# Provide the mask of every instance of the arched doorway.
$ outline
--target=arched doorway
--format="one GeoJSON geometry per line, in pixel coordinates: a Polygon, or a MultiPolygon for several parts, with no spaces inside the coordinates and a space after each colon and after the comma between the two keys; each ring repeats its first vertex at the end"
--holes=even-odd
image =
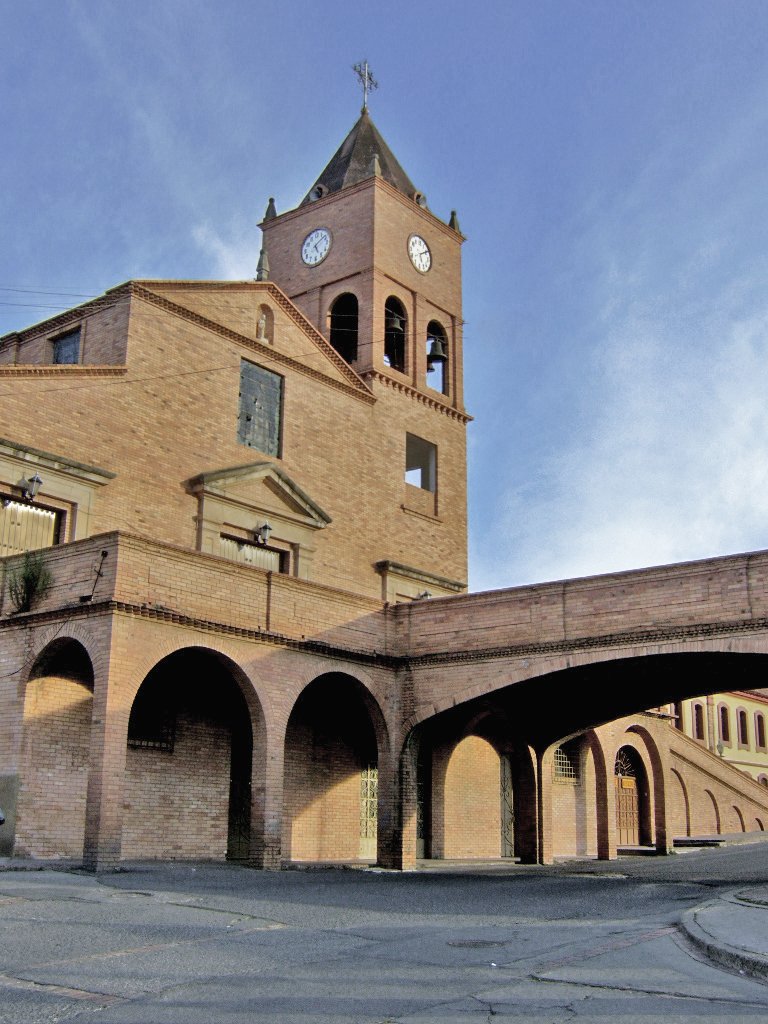
{"type": "Polygon", "coordinates": [[[239,671],[233,663],[211,650],[188,647],[165,658],[149,672],[134,698],[128,726],[122,856],[128,859],[218,859],[247,860],[250,855],[253,742],[252,716],[237,677],[239,671]]]}
{"type": "Polygon", "coordinates": [[[283,838],[283,857],[293,861],[375,861],[377,854],[378,792],[378,761],[383,722],[374,701],[357,680],[341,673],[330,673],[319,677],[307,686],[296,701],[287,725],[285,743],[283,838]]]}
{"type": "Polygon", "coordinates": [[[85,647],[77,640],[62,637],[48,644],[35,660],[31,670],[25,693],[20,773],[21,783],[17,813],[15,854],[39,857],[81,857],[83,849],[94,681],[93,667],[85,647]]]}
{"type": "Polygon", "coordinates": [[[650,843],[650,833],[647,814],[648,798],[647,777],[642,760],[637,750],[630,746],[622,746],[617,753],[614,766],[617,842],[618,847],[627,846],[646,845],[650,843]]]}

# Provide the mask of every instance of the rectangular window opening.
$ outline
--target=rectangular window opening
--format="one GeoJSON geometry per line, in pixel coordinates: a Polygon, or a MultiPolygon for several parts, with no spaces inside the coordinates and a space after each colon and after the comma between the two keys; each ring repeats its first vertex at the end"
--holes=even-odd
{"type": "Polygon", "coordinates": [[[261,545],[237,537],[221,534],[220,539],[220,551],[223,556],[232,561],[284,574],[289,572],[289,552],[282,550],[261,545]]]}
{"type": "Polygon", "coordinates": [[[560,780],[568,780],[574,782],[578,782],[580,778],[580,753],[578,744],[568,742],[556,748],[554,752],[553,769],[554,778],[560,780]]]}
{"type": "Polygon", "coordinates": [[[270,456],[279,457],[281,453],[282,427],[283,381],[281,376],[245,360],[241,360],[238,427],[238,442],[247,446],[255,448],[270,456]]]}
{"type": "Polygon", "coordinates": [[[405,481],[409,484],[432,493],[436,492],[437,447],[432,443],[412,434],[406,434],[406,458],[405,481]]]}
{"type": "Polygon", "coordinates": [[[59,543],[61,524],[61,512],[14,499],[9,495],[0,494],[0,557],[46,548],[59,543]]]}
{"type": "Polygon", "coordinates": [[[80,344],[81,330],[79,327],[61,335],[53,340],[53,362],[56,365],[73,364],[78,364],[80,357],[80,344]]]}

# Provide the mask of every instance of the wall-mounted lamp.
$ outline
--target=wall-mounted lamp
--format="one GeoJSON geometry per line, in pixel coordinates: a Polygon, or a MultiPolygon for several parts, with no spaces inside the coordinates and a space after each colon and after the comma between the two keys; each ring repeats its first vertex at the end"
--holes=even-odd
{"type": "Polygon", "coordinates": [[[272,532],[272,528],[270,524],[265,521],[264,524],[254,530],[254,537],[257,545],[265,546],[268,542],[270,533],[272,532]]]}
{"type": "Polygon", "coordinates": [[[43,483],[37,472],[29,479],[22,479],[18,485],[21,490],[23,496],[26,500],[33,501],[37,495],[43,483]]]}

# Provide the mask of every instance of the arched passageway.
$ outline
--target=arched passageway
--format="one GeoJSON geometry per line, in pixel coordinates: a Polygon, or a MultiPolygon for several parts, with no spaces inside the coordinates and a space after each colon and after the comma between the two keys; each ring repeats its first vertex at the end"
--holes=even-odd
{"type": "Polygon", "coordinates": [[[377,854],[378,788],[379,751],[384,736],[383,721],[375,703],[363,686],[355,678],[339,673],[330,673],[319,677],[307,686],[296,701],[287,725],[285,743],[283,830],[283,859],[295,861],[375,861],[377,854]]]}
{"type": "Polygon", "coordinates": [[[48,644],[36,659],[32,667],[25,691],[20,772],[21,782],[16,819],[15,855],[79,858],[83,852],[93,699],[94,675],[91,660],[85,648],[78,640],[60,638],[48,644]]]}
{"type": "Polygon", "coordinates": [[[252,717],[237,666],[214,651],[188,647],[165,658],[149,672],[134,698],[129,721],[126,762],[122,854],[124,858],[190,859],[194,858],[247,860],[251,852],[251,785],[254,734],[252,717]]]}
{"type": "Polygon", "coordinates": [[[532,754],[527,745],[517,739],[504,716],[485,711],[463,722],[459,713],[442,716],[416,730],[411,742],[417,746],[416,767],[416,858],[465,860],[507,858],[535,860],[536,826],[536,788],[532,754]]]}

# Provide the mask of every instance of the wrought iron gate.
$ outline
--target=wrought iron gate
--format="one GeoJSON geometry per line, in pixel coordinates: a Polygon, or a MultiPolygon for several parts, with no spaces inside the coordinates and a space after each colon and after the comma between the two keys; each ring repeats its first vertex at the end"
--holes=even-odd
{"type": "Polygon", "coordinates": [[[377,812],[378,790],[378,770],[376,766],[369,765],[361,771],[360,822],[360,857],[366,859],[375,859],[377,855],[377,812]]]}
{"type": "Polygon", "coordinates": [[[514,804],[513,781],[511,763],[509,757],[503,755],[500,760],[500,788],[501,810],[501,857],[514,857],[514,804]]]}

